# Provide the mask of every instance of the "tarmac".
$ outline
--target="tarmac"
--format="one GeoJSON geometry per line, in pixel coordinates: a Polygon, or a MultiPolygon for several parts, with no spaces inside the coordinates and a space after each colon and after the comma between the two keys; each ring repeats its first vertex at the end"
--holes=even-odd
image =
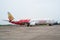
{"type": "Polygon", "coordinates": [[[35,26],[29,27],[21,26],[15,25],[17,26],[0,26],[0,40],[60,40],[60,25],[48,26],[35,26]]]}

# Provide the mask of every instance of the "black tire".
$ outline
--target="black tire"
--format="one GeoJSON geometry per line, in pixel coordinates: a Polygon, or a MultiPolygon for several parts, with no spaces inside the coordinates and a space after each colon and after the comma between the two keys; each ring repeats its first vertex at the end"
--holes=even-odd
{"type": "Polygon", "coordinates": [[[30,23],[25,23],[24,25],[28,27],[30,26],[30,23]]]}
{"type": "Polygon", "coordinates": [[[49,24],[49,26],[52,26],[52,24],[49,24]]]}
{"type": "Polygon", "coordinates": [[[27,26],[30,26],[30,23],[27,23],[27,26]]]}

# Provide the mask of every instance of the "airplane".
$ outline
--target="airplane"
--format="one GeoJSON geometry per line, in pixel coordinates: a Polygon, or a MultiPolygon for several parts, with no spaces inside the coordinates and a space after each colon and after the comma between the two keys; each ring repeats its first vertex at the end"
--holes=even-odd
{"type": "Polygon", "coordinates": [[[10,12],[8,12],[8,16],[9,22],[15,24],[20,25],[24,25],[29,26],[30,24],[29,23],[30,19],[22,19],[18,21],[14,21],[13,22],[14,18],[10,12]]]}
{"type": "Polygon", "coordinates": [[[47,25],[51,26],[56,22],[54,22],[51,20],[36,20],[26,19],[22,19],[18,21],[14,21],[14,19],[13,15],[9,12],[8,13],[8,21],[13,24],[22,25],[28,26],[35,25],[43,24],[47,24],[47,25]]]}

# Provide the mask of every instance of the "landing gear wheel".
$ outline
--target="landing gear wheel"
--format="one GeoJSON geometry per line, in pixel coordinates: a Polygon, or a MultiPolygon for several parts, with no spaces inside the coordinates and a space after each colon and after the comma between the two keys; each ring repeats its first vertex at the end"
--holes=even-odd
{"type": "Polygon", "coordinates": [[[30,23],[25,23],[25,26],[29,27],[30,25],[30,23]]]}
{"type": "Polygon", "coordinates": [[[49,24],[49,26],[52,26],[52,24],[49,24]]]}

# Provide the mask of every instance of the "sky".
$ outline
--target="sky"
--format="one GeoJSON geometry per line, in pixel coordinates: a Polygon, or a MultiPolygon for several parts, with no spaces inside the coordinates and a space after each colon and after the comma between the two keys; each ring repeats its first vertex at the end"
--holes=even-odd
{"type": "Polygon", "coordinates": [[[50,19],[59,20],[60,22],[60,0],[0,0],[0,24],[6,24],[10,23],[2,20],[8,20],[7,15],[8,11],[9,12],[13,15],[16,20],[25,19],[29,18],[30,19],[50,19]]]}

